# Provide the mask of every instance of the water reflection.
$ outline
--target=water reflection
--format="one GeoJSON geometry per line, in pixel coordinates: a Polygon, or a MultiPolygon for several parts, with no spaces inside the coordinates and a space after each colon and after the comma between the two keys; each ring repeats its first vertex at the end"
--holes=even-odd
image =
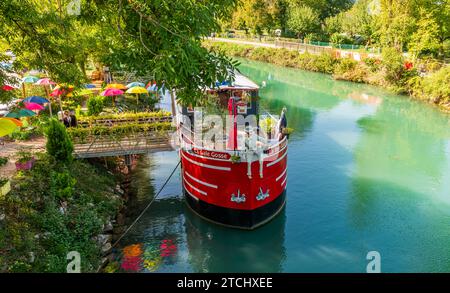
{"type": "Polygon", "coordinates": [[[258,229],[251,231],[237,230],[219,226],[206,222],[189,210],[186,214],[186,220],[185,224],[189,254],[189,261],[195,272],[281,272],[283,263],[286,256],[284,244],[285,238],[285,225],[286,219],[285,208],[281,213],[268,224],[258,229]]]}

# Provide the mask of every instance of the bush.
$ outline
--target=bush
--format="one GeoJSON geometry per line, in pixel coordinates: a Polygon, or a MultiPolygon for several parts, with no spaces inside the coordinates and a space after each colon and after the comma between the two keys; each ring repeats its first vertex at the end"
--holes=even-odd
{"type": "Polygon", "coordinates": [[[341,79],[356,82],[364,82],[366,79],[368,74],[367,67],[363,64],[352,59],[345,58],[340,60],[340,61],[335,68],[333,76],[336,79],[341,79]]]}
{"type": "Polygon", "coordinates": [[[383,48],[382,53],[382,65],[385,76],[386,83],[394,85],[398,85],[399,81],[402,79],[402,75],[405,69],[404,66],[404,59],[402,53],[394,48],[383,48]]]}
{"type": "Polygon", "coordinates": [[[434,73],[424,77],[417,77],[410,79],[408,84],[411,91],[414,96],[428,101],[433,103],[440,104],[450,104],[450,67],[443,67],[438,71],[434,73]]]}
{"type": "Polygon", "coordinates": [[[47,153],[54,158],[57,162],[68,163],[72,162],[73,158],[72,153],[74,149],[72,142],[68,134],[64,125],[55,119],[51,119],[48,126],[46,130],[47,141],[46,145],[47,153]]]}
{"type": "Polygon", "coordinates": [[[353,42],[353,40],[346,36],[342,34],[338,33],[333,33],[330,38],[330,42],[332,43],[334,47],[339,47],[340,44],[352,44],[353,42]]]}
{"type": "Polygon", "coordinates": [[[51,171],[50,176],[50,193],[56,198],[62,200],[66,200],[72,198],[72,197],[77,180],[71,176],[71,174],[66,170],[61,172],[51,171]]]}
{"type": "Polygon", "coordinates": [[[100,97],[93,97],[89,98],[88,103],[87,101],[88,115],[96,115],[100,114],[103,110],[104,105],[103,100],[103,98],[99,96],[100,97]]]}

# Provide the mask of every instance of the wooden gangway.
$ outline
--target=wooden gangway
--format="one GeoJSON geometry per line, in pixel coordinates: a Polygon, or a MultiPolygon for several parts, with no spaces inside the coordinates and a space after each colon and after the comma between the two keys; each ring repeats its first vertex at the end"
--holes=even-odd
{"type": "Polygon", "coordinates": [[[80,121],[77,128],[69,129],[69,132],[81,131],[85,134],[81,137],[72,138],[74,145],[74,156],[78,158],[89,158],[115,156],[124,156],[169,150],[173,149],[171,141],[173,130],[170,126],[172,122],[171,114],[163,116],[145,117],[125,117],[103,118],[99,117],[95,119],[84,120],[80,121]],[[108,129],[115,127],[128,125],[133,122],[133,129],[124,133],[109,133],[108,129]],[[152,125],[158,125],[153,128],[152,125]]]}

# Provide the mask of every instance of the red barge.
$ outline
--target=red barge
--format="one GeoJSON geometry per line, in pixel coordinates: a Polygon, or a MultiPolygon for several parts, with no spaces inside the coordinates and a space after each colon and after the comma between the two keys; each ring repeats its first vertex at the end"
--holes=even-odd
{"type": "Polygon", "coordinates": [[[280,120],[267,113],[263,114],[259,113],[258,94],[259,88],[254,82],[237,73],[235,80],[232,84],[224,83],[213,88],[206,90],[208,94],[216,96],[223,107],[228,107],[229,121],[226,133],[223,137],[223,148],[217,147],[219,140],[217,136],[213,144],[194,139],[195,119],[199,119],[195,113],[194,109],[177,105],[177,127],[180,144],[181,174],[185,198],[188,205],[196,214],[205,219],[226,226],[245,229],[254,229],[266,223],[276,216],[284,207],[286,200],[288,137],[282,134],[280,120]],[[271,120],[270,125],[278,124],[278,128],[268,127],[264,130],[259,120],[254,127],[244,126],[243,130],[239,131],[237,121],[240,114],[244,119],[252,115],[259,118],[266,117],[264,121],[271,120]],[[250,133],[257,138],[256,147],[249,147],[248,140],[250,133]]]}

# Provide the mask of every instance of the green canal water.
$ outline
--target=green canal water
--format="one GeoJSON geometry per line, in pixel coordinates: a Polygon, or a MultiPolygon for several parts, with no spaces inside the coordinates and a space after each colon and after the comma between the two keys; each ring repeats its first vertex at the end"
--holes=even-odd
{"type": "MultiPolygon", "coordinates": [[[[242,231],[225,228],[206,222],[193,215],[183,202],[179,172],[172,179],[161,195],[138,223],[121,242],[117,253],[125,252],[123,258],[119,259],[122,271],[161,272],[365,272],[367,264],[366,256],[369,251],[378,251],[381,256],[381,271],[386,272],[433,272],[450,271],[450,116],[442,113],[430,106],[388,93],[382,89],[365,85],[332,80],[330,76],[242,60],[241,71],[259,84],[265,81],[266,86],[260,90],[262,108],[278,114],[283,106],[287,107],[288,126],[296,130],[290,138],[288,159],[287,204],[283,212],[268,224],[254,231],[242,231]]],[[[135,217],[161,186],[178,161],[177,152],[162,152],[142,158],[134,175],[133,188],[136,194],[130,218],[135,217]]]]}

